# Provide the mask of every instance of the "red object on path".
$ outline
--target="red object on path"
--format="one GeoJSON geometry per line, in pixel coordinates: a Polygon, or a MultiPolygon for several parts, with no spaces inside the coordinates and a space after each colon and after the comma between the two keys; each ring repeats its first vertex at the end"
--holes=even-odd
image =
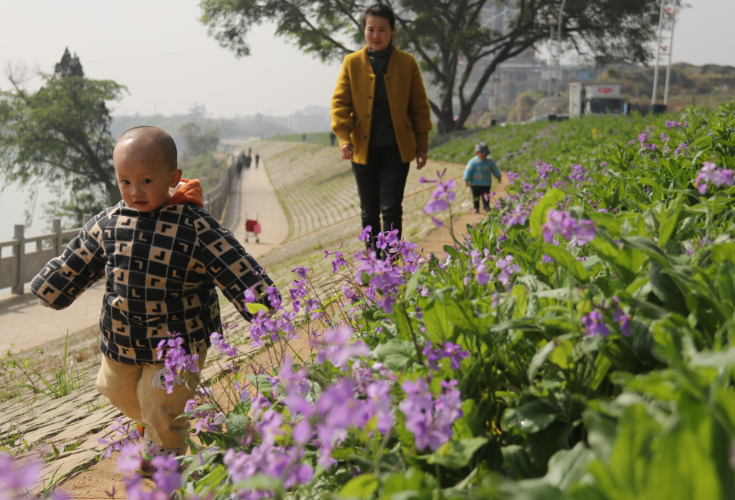
{"type": "Polygon", "coordinates": [[[257,219],[257,213],[256,215],[256,219],[248,219],[246,214],[246,221],[245,226],[246,232],[245,241],[248,242],[248,234],[251,233],[255,236],[256,243],[260,241],[258,236],[262,230],[261,225],[257,219]]]}

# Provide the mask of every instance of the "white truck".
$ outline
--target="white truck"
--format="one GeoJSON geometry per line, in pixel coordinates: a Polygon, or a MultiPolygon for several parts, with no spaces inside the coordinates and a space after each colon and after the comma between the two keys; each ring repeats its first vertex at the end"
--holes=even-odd
{"type": "Polygon", "coordinates": [[[570,83],[569,92],[569,114],[570,118],[578,118],[584,115],[603,115],[607,114],[616,115],[620,115],[624,114],[624,103],[621,94],[621,83],[578,83],[570,83]]]}

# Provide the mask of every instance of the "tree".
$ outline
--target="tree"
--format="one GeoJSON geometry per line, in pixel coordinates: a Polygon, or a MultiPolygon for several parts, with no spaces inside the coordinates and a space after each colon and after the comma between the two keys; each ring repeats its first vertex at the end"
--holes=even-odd
{"type": "Polygon", "coordinates": [[[44,182],[61,198],[52,207],[61,215],[71,218],[73,223],[81,223],[82,210],[95,212],[120,200],[112,159],[112,153],[115,141],[110,133],[111,118],[107,102],[120,100],[125,87],[109,80],[94,80],[86,78],[77,55],[72,56],[67,47],[60,62],[56,64],[53,74],[38,74],[44,83],[35,93],[24,88],[25,77],[9,68],[6,74],[13,88],[7,91],[0,90],[0,175],[7,184],[18,182],[23,186],[44,182]]]}
{"type": "Polygon", "coordinates": [[[186,142],[187,150],[187,154],[194,157],[211,153],[216,149],[220,139],[220,132],[219,128],[207,128],[204,132],[196,122],[188,122],[181,127],[179,132],[183,134],[186,142]]]}
{"type": "MultiPolygon", "coordinates": [[[[429,101],[433,112],[438,117],[438,133],[447,133],[462,128],[489,79],[501,63],[548,40],[550,25],[558,15],[562,0],[377,0],[391,6],[396,13],[401,44],[418,59],[428,80],[440,91],[438,97],[429,101]],[[482,26],[482,12],[493,7],[511,9],[513,13],[503,30],[482,26]],[[454,98],[458,101],[459,109],[455,111],[454,98]]],[[[292,41],[301,49],[327,62],[337,60],[364,44],[360,26],[361,11],[375,0],[203,0],[199,3],[203,13],[201,20],[220,44],[241,57],[251,54],[246,36],[252,27],[265,21],[276,22],[276,33],[292,41]]],[[[563,22],[564,45],[603,63],[612,60],[630,63],[644,63],[650,59],[650,46],[658,21],[660,0],[566,0],[563,22]]]]}

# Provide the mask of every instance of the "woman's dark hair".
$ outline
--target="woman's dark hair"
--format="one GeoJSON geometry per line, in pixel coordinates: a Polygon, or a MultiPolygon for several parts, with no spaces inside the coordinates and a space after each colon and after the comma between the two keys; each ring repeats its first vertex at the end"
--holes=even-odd
{"type": "Polygon", "coordinates": [[[383,18],[388,20],[390,25],[391,29],[395,29],[395,14],[389,6],[382,4],[374,4],[374,5],[367,7],[364,13],[362,18],[361,27],[364,32],[365,29],[367,16],[371,16],[383,18]]]}

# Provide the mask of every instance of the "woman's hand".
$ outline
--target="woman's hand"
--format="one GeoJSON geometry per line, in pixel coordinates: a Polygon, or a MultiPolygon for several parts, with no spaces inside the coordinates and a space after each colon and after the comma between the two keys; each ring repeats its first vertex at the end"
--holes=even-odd
{"type": "Polygon", "coordinates": [[[351,144],[345,144],[340,147],[340,150],[341,158],[347,160],[353,160],[353,145],[351,144]]]}
{"type": "Polygon", "coordinates": [[[417,169],[419,170],[423,168],[426,165],[427,161],[427,156],[428,156],[426,152],[418,152],[416,153],[417,165],[417,169]]]}

